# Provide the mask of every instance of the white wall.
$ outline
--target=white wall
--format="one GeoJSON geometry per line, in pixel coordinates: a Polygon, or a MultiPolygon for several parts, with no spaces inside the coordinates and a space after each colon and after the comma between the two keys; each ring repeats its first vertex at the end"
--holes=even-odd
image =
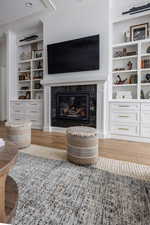
{"type": "MultiPolygon", "coordinates": [[[[44,31],[45,51],[46,53],[46,45],[49,44],[73,39],[87,36],[91,35],[100,34],[100,71],[84,72],[78,73],[78,75],[87,76],[97,75],[99,79],[107,79],[108,73],[108,40],[109,36],[108,32],[109,28],[108,26],[109,14],[108,16],[109,11],[109,7],[108,0],[103,1],[97,0],[88,0],[84,1],[78,0],[56,0],[57,10],[48,15],[44,17],[44,31]]],[[[77,73],[67,73],[66,75],[74,76],[75,77],[77,73]]],[[[65,74],[53,75],[56,76],[63,76],[65,74]]]]}

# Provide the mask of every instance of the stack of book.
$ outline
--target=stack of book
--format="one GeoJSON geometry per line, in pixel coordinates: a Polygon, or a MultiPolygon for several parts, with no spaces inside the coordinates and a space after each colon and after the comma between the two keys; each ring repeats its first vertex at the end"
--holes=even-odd
{"type": "Polygon", "coordinates": [[[2,139],[0,139],[0,148],[4,146],[5,146],[5,141],[2,139]]]}

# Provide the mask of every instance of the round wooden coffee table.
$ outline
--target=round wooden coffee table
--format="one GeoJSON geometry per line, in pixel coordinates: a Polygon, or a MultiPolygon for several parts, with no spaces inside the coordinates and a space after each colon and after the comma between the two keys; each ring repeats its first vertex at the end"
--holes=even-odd
{"type": "Polygon", "coordinates": [[[17,157],[18,153],[18,149],[15,144],[10,143],[6,143],[5,147],[0,148],[0,223],[10,223],[13,216],[15,216],[16,209],[18,197],[18,190],[16,182],[9,176],[8,175],[8,174],[16,162],[17,157]]]}

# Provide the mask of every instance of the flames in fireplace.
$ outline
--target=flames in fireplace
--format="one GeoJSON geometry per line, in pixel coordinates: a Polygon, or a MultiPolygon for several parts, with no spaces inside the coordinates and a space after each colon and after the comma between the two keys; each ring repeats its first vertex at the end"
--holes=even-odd
{"type": "Polygon", "coordinates": [[[77,94],[73,93],[57,93],[56,113],[56,117],[60,119],[63,118],[61,119],[82,120],[88,120],[89,118],[89,94],[87,93],[81,93],[77,94]]]}

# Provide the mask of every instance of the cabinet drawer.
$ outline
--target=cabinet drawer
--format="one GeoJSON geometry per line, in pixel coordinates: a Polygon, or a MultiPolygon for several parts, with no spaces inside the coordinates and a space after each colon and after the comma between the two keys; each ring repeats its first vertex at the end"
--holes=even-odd
{"type": "Polygon", "coordinates": [[[112,112],[117,111],[139,111],[140,109],[140,104],[134,103],[112,103],[111,106],[111,111],[114,111],[112,112]]]}
{"type": "Polygon", "coordinates": [[[26,120],[25,115],[19,114],[13,114],[13,120],[16,121],[25,121],[26,120]]]}
{"type": "Polygon", "coordinates": [[[148,103],[142,103],[141,106],[141,111],[150,111],[150,104],[148,103]]]}
{"type": "Polygon", "coordinates": [[[142,126],[141,124],[141,136],[146,138],[150,138],[150,125],[148,126],[143,124],[142,126]]]}
{"type": "Polygon", "coordinates": [[[42,116],[40,115],[36,115],[32,114],[34,115],[29,114],[31,115],[26,115],[27,118],[30,118],[30,120],[33,124],[33,122],[36,123],[41,124],[43,120],[42,121],[42,116]]]}
{"type": "Polygon", "coordinates": [[[30,102],[32,103],[27,103],[27,109],[33,111],[41,111],[42,109],[42,103],[40,102],[41,103],[37,102],[39,103],[35,102],[30,102]]]}
{"type": "Polygon", "coordinates": [[[139,136],[139,126],[137,125],[126,124],[116,123],[112,123],[111,127],[110,129],[112,134],[124,135],[131,136],[139,136]]]}
{"type": "Polygon", "coordinates": [[[111,115],[111,121],[124,122],[138,123],[139,121],[139,112],[126,112],[120,111],[122,112],[112,112],[111,115]]]}
{"type": "Polygon", "coordinates": [[[25,104],[17,103],[19,104],[12,104],[12,107],[11,107],[13,111],[13,112],[18,113],[25,113],[25,108],[26,110],[25,104]]]}
{"type": "Polygon", "coordinates": [[[42,115],[42,110],[38,109],[29,109],[29,107],[26,111],[27,114],[42,115]]]}

